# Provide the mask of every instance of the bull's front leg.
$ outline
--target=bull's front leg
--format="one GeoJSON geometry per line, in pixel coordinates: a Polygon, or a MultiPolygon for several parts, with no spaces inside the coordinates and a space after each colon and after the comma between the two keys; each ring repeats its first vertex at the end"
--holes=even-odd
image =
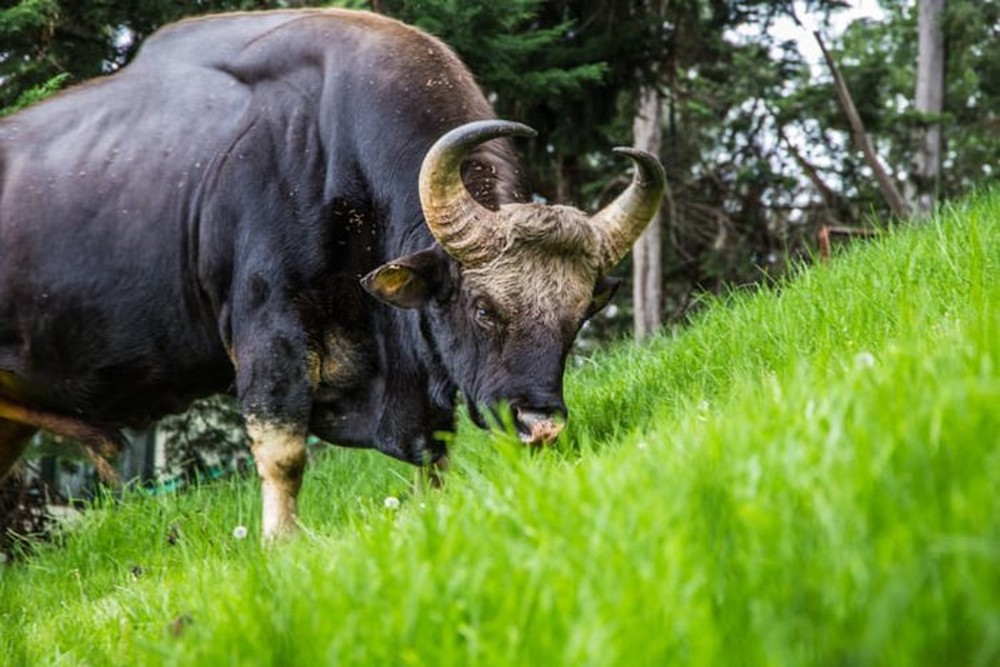
{"type": "Polygon", "coordinates": [[[270,311],[267,317],[244,319],[239,327],[234,324],[233,353],[236,366],[237,391],[251,441],[252,452],[262,484],[262,534],[266,542],[295,533],[297,526],[296,499],[301,486],[307,458],[306,438],[312,403],[312,389],[308,374],[306,337],[297,318],[289,315],[283,317],[279,311],[270,311]]]}
{"type": "Polygon", "coordinates": [[[248,416],[246,421],[255,463],[262,485],[262,534],[265,542],[293,534],[297,527],[297,496],[301,487],[307,457],[304,431],[296,425],[271,422],[261,418],[248,416]]]}

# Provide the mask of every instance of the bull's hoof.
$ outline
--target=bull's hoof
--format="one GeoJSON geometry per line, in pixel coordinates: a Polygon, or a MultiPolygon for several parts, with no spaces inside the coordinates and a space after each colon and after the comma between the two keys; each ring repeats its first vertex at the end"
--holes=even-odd
{"type": "Polygon", "coordinates": [[[262,532],[262,544],[266,547],[281,544],[287,542],[295,537],[299,534],[299,526],[297,520],[282,523],[280,526],[269,526],[265,525],[262,532]]]}
{"type": "Polygon", "coordinates": [[[431,463],[422,467],[423,476],[427,483],[431,488],[438,489],[444,486],[447,471],[449,467],[449,459],[446,453],[431,463]]]}

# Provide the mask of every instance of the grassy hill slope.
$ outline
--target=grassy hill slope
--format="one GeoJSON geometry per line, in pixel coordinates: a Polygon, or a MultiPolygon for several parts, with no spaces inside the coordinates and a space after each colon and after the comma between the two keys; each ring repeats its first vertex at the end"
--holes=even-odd
{"type": "Polygon", "coordinates": [[[0,654],[3,664],[507,665],[820,664],[998,664],[1000,658],[1000,449],[1000,197],[984,197],[928,223],[854,249],[770,292],[734,296],[709,308],[690,329],[640,346],[619,345],[570,375],[567,391],[573,420],[559,448],[531,456],[505,436],[490,436],[463,425],[453,445],[455,468],[444,491],[424,491],[411,470],[370,452],[331,450],[318,455],[307,476],[303,502],[304,536],[275,550],[258,546],[256,480],[229,480],[174,497],[132,497],[96,507],[58,543],[0,570],[0,654]],[[248,540],[232,536],[239,524],[251,527],[248,540]]]}

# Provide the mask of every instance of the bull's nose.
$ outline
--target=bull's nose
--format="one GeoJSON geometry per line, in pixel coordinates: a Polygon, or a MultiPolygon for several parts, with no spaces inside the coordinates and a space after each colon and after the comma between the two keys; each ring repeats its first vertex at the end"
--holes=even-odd
{"type": "Polygon", "coordinates": [[[514,413],[515,421],[520,439],[523,443],[533,446],[542,446],[552,444],[565,426],[565,416],[564,411],[551,412],[526,408],[515,408],[514,413]]]}

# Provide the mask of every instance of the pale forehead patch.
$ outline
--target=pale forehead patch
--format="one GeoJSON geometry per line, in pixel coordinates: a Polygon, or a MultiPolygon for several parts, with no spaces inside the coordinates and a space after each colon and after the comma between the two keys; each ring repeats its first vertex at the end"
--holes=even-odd
{"type": "Polygon", "coordinates": [[[553,324],[561,320],[582,317],[591,299],[593,287],[598,277],[598,241],[586,215],[577,209],[563,206],[529,205],[502,206],[499,217],[505,242],[503,252],[490,263],[464,272],[465,282],[469,289],[487,294],[497,305],[514,318],[553,324]]]}

